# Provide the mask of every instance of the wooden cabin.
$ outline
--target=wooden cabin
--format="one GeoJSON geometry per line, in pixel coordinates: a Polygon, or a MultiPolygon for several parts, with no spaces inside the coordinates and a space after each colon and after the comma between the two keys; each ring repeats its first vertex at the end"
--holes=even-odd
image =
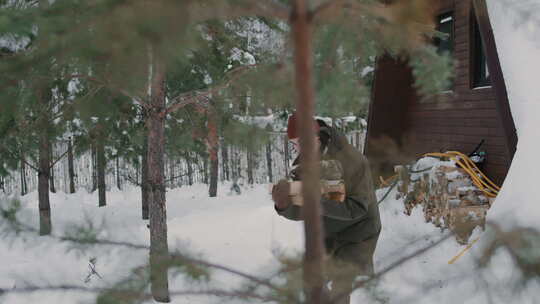
{"type": "Polygon", "coordinates": [[[365,152],[372,165],[375,177],[388,175],[392,173],[394,165],[410,162],[420,157],[423,153],[455,150],[468,154],[483,140],[485,141],[480,149],[488,154],[483,169],[487,176],[499,184],[503,182],[511,163],[516,147],[517,139],[516,132],[508,101],[506,87],[499,60],[485,0],[433,0],[441,2],[435,20],[439,31],[446,33],[450,37],[445,41],[435,39],[434,44],[441,51],[450,52],[455,62],[455,75],[452,85],[433,100],[421,101],[413,87],[413,77],[407,63],[385,56],[378,58],[375,73],[373,92],[369,113],[366,146],[365,152]]]}

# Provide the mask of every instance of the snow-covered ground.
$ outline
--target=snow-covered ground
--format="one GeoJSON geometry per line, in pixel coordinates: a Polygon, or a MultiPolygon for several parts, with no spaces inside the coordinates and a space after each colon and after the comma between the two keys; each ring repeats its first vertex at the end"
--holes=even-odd
{"type": "MultiPolygon", "coordinates": [[[[225,188],[217,199],[208,198],[206,187],[199,185],[170,191],[168,197],[169,241],[171,248],[188,248],[213,262],[228,265],[250,273],[259,274],[271,271],[278,263],[272,253],[277,248],[292,253],[301,251],[303,234],[302,223],[292,222],[276,216],[265,185],[246,190],[241,196],[228,196],[225,188]]],[[[540,69],[537,13],[531,15],[528,22],[519,11],[538,10],[539,0],[516,1],[495,0],[487,1],[519,139],[516,156],[502,190],[488,216],[488,220],[492,220],[509,228],[520,226],[538,227],[540,189],[537,185],[540,178],[537,159],[540,148],[537,134],[538,118],[540,114],[540,92],[536,75],[540,69]]],[[[383,277],[377,289],[379,297],[384,303],[540,303],[540,284],[533,282],[525,286],[522,293],[516,294],[512,284],[521,278],[505,250],[498,253],[486,271],[479,271],[474,267],[476,258],[482,254],[487,238],[478,230],[471,239],[481,238],[455,265],[447,262],[463,248],[451,239],[400,266],[383,277]]],[[[70,246],[53,239],[22,234],[9,241],[0,243],[0,288],[15,288],[33,285],[56,285],[66,283],[92,287],[108,286],[125,276],[131,268],[146,262],[147,252],[122,248],[92,248],[83,252],[69,251],[70,246]],[[96,269],[103,279],[92,276],[89,283],[84,283],[89,273],[88,265],[91,258],[96,258],[96,269]]],[[[98,223],[104,222],[104,228],[100,237],[143,244],[149,243],[146,223],[140,220],[139,191],[133,188],[108,193],[109,207],[97,208],[97,197],[83,192],[72,195],[52,194],[54,232],[59,233],[69,228],[70,223],[79,223],[87,217],[98,223]]],[[[392,193],[381,205],[383,228],[375,256],[376,271],[380,271],[405,256],[438,240],[443,235],[432,225],[424,222],[422,212],[416,209],[410,217],[404,215],[402,203],[393,199],[392,193]]],[[[0,298],[0,303],[89,303],[95,295],[76,292],[41,292],[30,294],[12,294],[0,298]]],[[[37,227],[37,193],[24,196],[21,219],[37,227]]],[[[174,303],[220,303],[219,299],[191,298],[173,298],[174,303]]],[[[374,303],[363,292],[356,292],[352,303],[374,303]]],[[[218,273],[216,279],[231,288],[237,281],[218,273]]],[[[171,290],[179,287],[180,281],[172,281],[171,290]]]]}
{"type": "MultiPolygon", "coordinates": [[[[168,213],[169,243],[172,248],[187,249],[212,262],[230,266],[246,272],[258,275],[272,272],[279,265],[273,252],[278,250],[293,254],[302,252],[303,244],[303,223],[289,221],[276,215],[266,186],[260,185],[246,189],[241,196],[229,196],[227,186],[222,186],[219,198],[209,198],[204,184],[172,190],[168,192],[168,213]]],[[[71,246],[54,239],[23,234],[0,244],[0,288],[16,288],[31,285],[42,286],[46,285],[73,284],[89,287],[106,287],[128,275],[130,268],[143,264],[147,261],[147,251],[141,250],[98,246],[82,252],[74,250],[68,251],[71,246]],[[90,272],[88,266],[90,258],[96,258],[96,269],[102,278],[92,276],[90,282],[84,282],[90,272]]],[[[466,278],[475,273],[468,262],[448,265],[448,261],[462,249],[453,239],[448,239],[438,246],[406,263],[385,275],[376,289],[379,298],[390,303],[435,303],[486,303],[483,287],[466,278]]],[[[149,232],[144,221],[140,220],[139,190],[135,187],[122,191],[108,192],[108,207],[97,208],[97,194],[88,194],[84,191],[71,195],[60,193],[51,195],[54,233],[59,234],[70,229],[70,225],[80,223],[87,218],[104,227],[100,234],[101,238],[141,244],[149,244],[149,232]]],[[[422,210],[416,209],[411,216],[403,215],[403,202],[395,200],[394,192],[380,205],[383,227],[375,257],[376,270],[380,271],[401,258],[440,239],[444,235],[431,224],[424,222],[422,210]]],[[[0,298],[0,302],[12,304],[37,302],[42,303],[87,303],[93,301],[94,295],[77,292],[39,292],[31,294],[13,294],[0,298]]],[[[37,196],[35,192],[22,198],[23,208],[19,216],[24,222],[37,226],[37,196]]],[[[175,297],[172,303],[220,303],[217,298],[175,297]]],[[[234,287],[239,281],[221,273],[216,273],[216,284],[228,288],[234,287]]],[[[351,303],[374,303],[364,292],[356,292],[351,303]]],[[[170,282],[171,291],[185,287],[181,278],[170,282]]],[[[377,191],[380,198],[384,193],[385,189],[377,191]]]]}
{"type": "Polygon", "coordinates": [[[510,105],[518,135],[518,145],[511,167],[500,194],[490,214],[491,219],[509,228],[515,226],[532,226],[540,229],[538,218],[540,214],[540,203],[538,205],[540,172],[538,168],[538,153],[540,146],[538,139],[538,117],[540,117],[540,91],[537,79],[537,73],[540,69],[540,20],[538,16],[540,9],[540,0],[523,0],[517,1],[501,0],[487,1],[502,69],[507,87],[510,105]]]}

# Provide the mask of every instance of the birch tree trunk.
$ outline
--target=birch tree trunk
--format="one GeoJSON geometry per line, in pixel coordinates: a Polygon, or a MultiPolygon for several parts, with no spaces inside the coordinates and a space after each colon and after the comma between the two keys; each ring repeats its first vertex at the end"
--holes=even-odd
{"type": "Polygon", "coordinates": [[[295,0],[291,20],[293,36],[295,72],[295,81],[297,96],[297,101],[298,127],[300,138],[302,173],[302,193],[304,200],[303,210],[305,233],[305,250],[303,274],[304,278],[304,287],[306,291],[307,303],[317,304],[325,302],[326,297],[323,285],[324,261],[323,232],[320,205],[320,185],[319,181],[320,171],[318,164],[319,158],[313,129],[314,105],[315,101],[312,74],[312,33],[313,29],[308,0],[295,0]]]}
{"type": "Polygon", "coordinates": [[[170,302],[170,298],[168,286],[168,269],[167,264],[169,256],[167,236],[166,196],[165,192],[164,175],[165,116],[160,114],[165,110],[165,65],[161,62],[159,54],[153,53],[153,64],[151,88],[150,111],[147,122],[148,128],[148,166],[149,198],[150,242],[151,291],[155,300],[159,302],[170,302]]]}

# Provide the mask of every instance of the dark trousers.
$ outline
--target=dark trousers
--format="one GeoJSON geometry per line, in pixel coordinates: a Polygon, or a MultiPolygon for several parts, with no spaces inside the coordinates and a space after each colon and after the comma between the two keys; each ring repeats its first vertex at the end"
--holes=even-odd
{"type": "Polygon", "coordinates": [[[330,257],[330,261],[327,268],[328,272],[328,282],[332,282],[329,294],[331,303],[342,304],[350,304],[350,293],[356,277],[361,276],[369,276],[374,274],[373,260],[373,256],[378,239],[378,234],[376,236],[358,243],[341,241],[330,239],[325,239],[326,250],[330,257]]]}

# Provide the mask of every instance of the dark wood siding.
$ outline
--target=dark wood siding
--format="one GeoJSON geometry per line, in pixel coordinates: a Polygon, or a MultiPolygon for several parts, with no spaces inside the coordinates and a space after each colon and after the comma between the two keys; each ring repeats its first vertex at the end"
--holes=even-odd
{"type": "Polygon", "coordinates": [[[403,136],[403,129],[406,123],[406,113],[408,105],[416,98],[414,90],[412,89],[413,79],[411,71],[405,62],[395,60],[388,56],[383,56],[377,60],[376,71],[373,88],[373,100],[378,100],[370,104],[368,123],[368,144],[365,151],[366,155],[371,155],[370,160],[372,167],[374,177],[381,175],[386,175],[393,172],[393,164],[397,161],[402,162],[410,159],[403,159],[403,153],[402,148],[405,144],[403,136]]]}
{"type": "MultiPolygon", "coordinates": [[[[481,140],[486,140],[482,148],[488,155],[484,172],[497,183],[502,184],[510,165],[512,156],[508,147],[508,141],[496,101],[495,90],[491,87],[472,89],[470,76],[471,16],[473,9],[471,0],[442,0],[439,14],[453,11],[455,20],[454,30],[455,36],[454,44],[455,76],[453,90],[442,94],[436,100],[420,102],[418,98],[409,98],[415,95],[410,93],[404,88],[399,90],[407,93],[401,98],[393,96],[394,100],[406,101],[407,105],[399,105],[403,118],[397,122],[388,122],[388,116],[381,115],[382,109],[388,109],[388,100],[382,101],[388,97],[386,91],[407,85],[411,91],[410,82],[397,84],[389,81],[388,76],[383,76],[388,70],[378,68],[376,72],[373,99],[371,107],[370,120],[368,127],[368,141],[366,153],[371,160],[380,158],[374,151],[373,147],[384,132],[384,127],[377,124],[392,124],[400,130],[400,134],[392,133],[391,138],[400,138],[400,151],[403,157],[390,162],[394,164],[410,159],[412,155],[419,156],[423,153],[456,150],[467,154],[472,151],[481,140]]],[[[393,62],[395,66],[401,66],[402,73],[411,73],[404,63],[393,62]]],[[[387,58],[383,67],[389,66],[387,58]]]]}

